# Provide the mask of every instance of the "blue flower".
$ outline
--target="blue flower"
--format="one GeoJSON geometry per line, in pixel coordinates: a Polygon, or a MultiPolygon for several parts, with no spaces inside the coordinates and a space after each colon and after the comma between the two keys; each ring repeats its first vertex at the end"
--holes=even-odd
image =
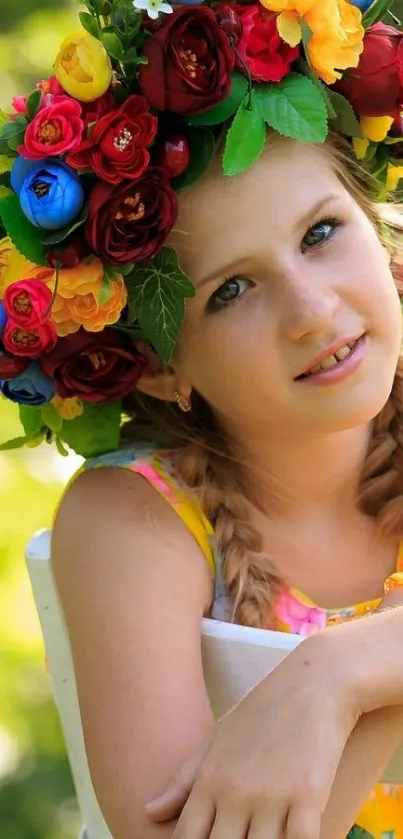
{"type": "Polygon", "coordinates": [[[41,368],[37,362],[32,362],[22,373],[15,378],[7,381],[0,381],[0,390],[6,398],[16,403],[34,406],[38,406],[46,404],[52,399],[56,392],[55,385],[53,381],[41,368]]]}
{"type": "Polygon", "coordinates": [[[7,316],[2,302],[0,302],[0,338],[2,337],[7,320],[7,316]]]}
{"type": "Polygon", "coordinates": [[[354,5],[360,9],[363,13],[371,6],[374,1],[375,0],[350,0],[350,4],[354,5]]]}
{"type": "Polygon", "coordinates": [[[29,170],[21,185],[21,177],[27,168],[25,163],[14,163],[11,182],[15,184],[17,195],[19,190],[19,195],[22,210],[32,224],[45,230],[56,230],[67,226],[77,218],[83,207],[85,198],[82,183],[71,168],[62,162],[56,162],[48,160],[32,162],[29,170]]]}
{"type": "Polygon", "coordinates": [[[43,168],[49,165],[53,165],[55,161],[50,159],[34,161],[27,159],[21,155],[15,159],[10,174],[11,186],[14,192],[19,196],[20,196],[25,179],[33,172],[43,168]]]}

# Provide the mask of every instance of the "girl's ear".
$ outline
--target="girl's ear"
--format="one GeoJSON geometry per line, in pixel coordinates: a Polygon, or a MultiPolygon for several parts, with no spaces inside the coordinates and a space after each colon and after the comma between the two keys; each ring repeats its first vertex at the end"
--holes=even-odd
{"type": "Polygon", "coordinates": [[[178,393],[189,399],[192,391],[192,386],[181,381],[171,366],[162,362],[146,341],[137,341],[136,345],[138,349],[148,360],[148,365],[144,373],[141,377],[137,385],[137,389],[144,394],[166,401],[176,402],[178,393]]]}

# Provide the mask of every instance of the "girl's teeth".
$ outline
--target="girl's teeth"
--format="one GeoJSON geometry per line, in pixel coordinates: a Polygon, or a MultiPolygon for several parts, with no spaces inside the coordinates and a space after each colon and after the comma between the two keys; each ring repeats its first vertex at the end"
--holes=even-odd
{"type": "Polygon", "coordinates": [[[330,355],[324,359],[321,363],[312,368],[309,372],[309,374],[313,374],[333,367],[340,361],[347,357],[351,351],[352,347],[345,345],[338,350],[337,353],[330,355]]]}
{"type": "Polygon", "coordinates": [[[351,350],[350,346],[346,345],[345,346],[340,348],[335,355],[340,360],[341,360],[347,357],[351,351],[351,350]]]}

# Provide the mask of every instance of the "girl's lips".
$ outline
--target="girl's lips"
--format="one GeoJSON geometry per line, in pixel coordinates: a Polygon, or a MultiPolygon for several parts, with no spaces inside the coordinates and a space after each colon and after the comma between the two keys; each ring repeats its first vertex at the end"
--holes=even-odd
{"type": "Polygon", "coordinates": [[[317,371],[317,372],[302,376],[295,379],[296,383],[301,384],[325,385],[338,383],[342,381],[358,369],[365,355],[367,344],[367,336],[365,333],[356,341],[347,357],[337,362],[333,367],[317,371]]]}

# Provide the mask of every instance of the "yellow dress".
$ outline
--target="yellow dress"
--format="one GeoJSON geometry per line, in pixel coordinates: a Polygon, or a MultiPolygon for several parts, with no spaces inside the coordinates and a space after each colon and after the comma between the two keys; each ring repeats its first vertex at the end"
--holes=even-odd
{"type": "MultiPolygon", "coordinates": [[[[195,537],[205,556],[215,582],[216,599],[212,607],[212,615],[225,620],[225,604],[228,600],[223,589],[223,581],[217,579],[219,571],[214,548],[214,531],[196,500],[190,497],[185,486],[173,466],[168,453],[158,453],[147,447],[136,447],[136,451],[129,449],[96,458],[86,463],[82,470],[111,466],[121,466],[141,474],[169,503],[195,537]]],[[[289,589],[278,598],[275,611],[275,617],[268,629],[308,636],[325,626],[362,616],[371,611],[380,603],[379,599],[336,610],[324,610],[296,589],[289,589]]],[[[360,812],[346,839],[403,839],[403,786],[378,784],[360,812]]],[[[397,570],[403,570],[403,543],[398,557],[397,570]]]]}

